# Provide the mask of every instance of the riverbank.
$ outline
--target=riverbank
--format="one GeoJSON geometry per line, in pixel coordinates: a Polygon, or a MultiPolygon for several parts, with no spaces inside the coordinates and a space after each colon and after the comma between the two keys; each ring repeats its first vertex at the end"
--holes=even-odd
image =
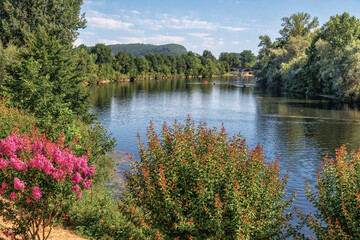
{"type": "Polygon", "coordinates": [[[149,80],[168,79],[173,79],[186,78],[190,79],[195,78],[207,78],[226,77],[232,77],[236,75],[228,73],[227,74],[221,75],[212,75],[211,77],[207,76],[187,76],[187,77],[183,75],[165,76],[149,77],[127,78],[124,78],[115,80],[105,79],[106,80],[100,79],[96,82],[92,83],[87,82],[84,84],[88,86],[94,84],[100,85],[109,83],[120,82],[128,82],[145,80],[149,80]]]}

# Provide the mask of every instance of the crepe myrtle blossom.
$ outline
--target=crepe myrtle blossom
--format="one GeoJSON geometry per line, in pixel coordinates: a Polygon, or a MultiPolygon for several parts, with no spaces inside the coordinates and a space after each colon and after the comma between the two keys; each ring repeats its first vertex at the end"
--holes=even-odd
{"type": "MultiPolygon", "coordinates": [[[[14,190],[21,190],[27,187],[33,190],[31,194],[34,199],[38,200],[41,196],[44,188],[40,186],[33,181],[27,181],[27,176],[31,176],[30,172],[41,172],[45,178],[51,177],[58,182],[65,182],[70,183],[72,192],[77,192],[77,197],[81,196],[79,192],[81,186],[86,189],[89,189],[92,182],[90,178],[95,171],[96,165],[89,167],[87,156],[82,156],[78,157],[72,154],[71,148],[67,148],[60,140],[54,143],[44,137],[29,136],[25,133],[23,137],[13,131],[10,136],[0,141],[0,174],[11,171],[18,172],[18,177],[13,178],[14,186],[14,190]],[[24,156],[29,156],[25,160],[24,156]],[[32,183],[28,186],[25,184],[32,183]],[[23,180],[20,180],[20,175],[23,180]]],[[[0,189],[0,194],[3,194],[7,185],[3,185],[0,189]]],[[[10,195],[11,189],[8,190],[10,195]]]]}
{"type": "Polygon", "coordinates": [[[13,232],[18,232],[22,236],[29,234],[35,238],[40,230],[53,225],[54,220],[61,212],[63,202],[74,197],[81,198],[83,189],[89,189],[92,182],[91,177],[96,169],[96,165],[89,166],[87,156],[82,156],[78,157],[72,153],[71,147],[66,147],[64,138],[60,137],[56,142],[47,139],[45,135],[40,135],[34,127],[30,134],[25,133],[21,135],[13,131],[7,138],[0,140],[0,206],[4,207],[0,213],[0,217],[13,223],[13,232]],[[26,221],[26,226],[35,226],[36,229],[30,228],[16,228],[16,226],[25,226],[23,221],[26,221]],[[49,207],[45,207],[51,205],[57,208],[49,207]]]}
{"type": "Polygon", "coordinates": [[[14,180],[14,187],[16,190],[20,190],[25,188],[24,182],[19,180],[19,179],[15,177],[14,180]]]}
{"type": "Polygon", "coordinates": [[[42,194],[41,192],[41,188],[40,188],[36,186],[35,186],[32,192],[33,194],[34,199],[38,200],[40,199],[42,194]]]}

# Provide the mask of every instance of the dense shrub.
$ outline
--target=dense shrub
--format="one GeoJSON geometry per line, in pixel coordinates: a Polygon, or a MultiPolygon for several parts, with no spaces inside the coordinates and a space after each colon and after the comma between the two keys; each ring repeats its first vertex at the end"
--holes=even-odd
{"type": "Polygon", "coordinates": [[[7,107],[6,105],[6,101],[4,100],[0,100],[0,139],[5,139],[13,131],[16,126],[20,132],[23,133],[26,131],[30,131],[30,129],[34,126],[35,122],[35,117],[34,117],[30,114],[26,114],[22,112],[16,108],[12,107],[7,107]]]}
{"type": "Polygon", "coordinates": [[[124,216],[118,211],[118,205],[116,200],[103,191],[97,189],[95,193],[86,192],[80,200],[73,203],[71,214],[65,223],[75,228],[80,235],[93,239],[129,239],[132,231],[132,224],[128,222],[124,216]]]}
{"type": "Polygon", "coordinates": [[[301,216],[316,235],[318,239],[360,239],[360,186],[359,182],[360,178],[360,152],[353,151],[349,153],[343,145],[341,148],[336,150],[336,159],[326,156],[318,172],[317,183],[315,187],[317,191],[312,190],[307,182],[306,187],[306,193],[307,197],[317,210],[313,215],[306,216],[301,213],[301,216]]]}
{"type": "Polygon", "coordinates": [[[11,235],[17,236],[18,235],[23,239],[47,239],[50,233],[54,221],[56,217],[61,211],[64,201],[73,197],[81,198],[82,193],[82,189],[89,189],[92,182],[91,176],[94,172],[96,166],[88,167],[87,156],[77,157],[72,154],[72,150],[64,145],[64,139],[59,138],[58,142],[53,142],[47,139],[44,135],[40,138],[38,133],[35,129],[30,135],[26,134],[20,135],[14,132],[5,139],[0,141],[0,181],[1,185],[0,192],[0,216],[4,217],[4,220],[13,223],[11,229],[11,235]],[[49,232],[41,231],[47,227],[51,227],[49,232]]]}
{"type": "Polygon", "coordinates": [[[196,129],[189,117],[185,125],[175,122],[174,126],[170,127],[164,124],[160,137],[155,131],[154,127],[151,123],[147,133],[148,144],[139,143],[141,161],[133,163],[132,171],[126,173],[127,184],[125,202],[128,206],[120,207],[121,211],[128,216],[131,221],[152,233],[152,238],[181,239],[232,239],[236,238],[247,239],[266,239],[281,236],[287,226],[290,215],[285,214],[286,209],[292,204],[293,196],[288,200],[285,191],[287,176],[282,177],[276,160],[271,162],[266,162],[261,147],[251,149],[245,144],[245,139],[238,135],[229,139],[223,127],[219,133],[216,128],[211,129],[207,128],[205,123],[201,123],[196,129]]]}

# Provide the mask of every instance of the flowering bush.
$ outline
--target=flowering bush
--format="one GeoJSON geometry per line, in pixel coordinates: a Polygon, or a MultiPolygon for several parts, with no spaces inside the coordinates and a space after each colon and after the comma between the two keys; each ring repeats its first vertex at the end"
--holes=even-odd
{"type": "Polygon", "coordinates": [[[196,128],[189,118],[185,126],[175,122],[172,128],[164,124],[160,138],[151,124],[147,135],[148,142],[147,146],[140,143],[140,162],[134,162],[132,171],[126,174],[127,182],[125,200],[125,207],[119,206],[122,212],[127,215],[132,222],[144,228],[143,233],[149,232],[152,239],[268,239],[275,237],[282,237],[284,230],[288,227],[289,215],[283,213],[292,203],[293,197],[287,198],[285,191],[287,176],[281,177],[277,161],[266,162],[260,145],[251,151],[240,134],[229,139],[224,128],[219,132],[215,129],[208,129],[205,124],[201,124],[196,128]]]}
{"type": "MultiPolygon", "coordinates": [[[[87,156],[76,157],[72,153],[71,148],[67,148],[64,144],[64,139],[61,138],[56,142],[49,141],[43,134],[40,138],[37,131],[33,130],[30,135],[26,133],[22,135],[13,132],[7,138],[0,141],[0,207],[1,211],[0,214],[5,220],[13,223],[10,233],[14,236],[20,236],[24,239],[30,238],[45,239],[50,235],[54,219],[60,212],[64,200],[71,198],[75,194],[77,198],[81,198],[82,189],[89,189],[92,180],[90,178],[94,171],[96,166],[88,167],[87,156]],[[48,233],[39,230],[49,227],[48,233]]],[[[8,230],[5,234],[9,234],[8,230]]]]}
{"type": "Polygon", "coordinates": [[[360,151],[356,153],[356,151],[348,152],[344,146],[336,150],[336,158],[325,157],[318,174],[316,187],[317,192],[311,189],[309,183],[306,184],[306,194],[311,203],[317,208],[316,212],[307,216],[299,210],[300,216],[304,221],[314,232],[318,239],[360,239],[360,151]]]}

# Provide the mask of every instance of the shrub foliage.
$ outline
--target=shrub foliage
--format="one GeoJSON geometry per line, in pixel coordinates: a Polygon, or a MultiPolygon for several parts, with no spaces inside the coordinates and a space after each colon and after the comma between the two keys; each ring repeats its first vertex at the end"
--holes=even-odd
{"type": "Polygon", "coordinates": [[[344,146],[336,150],[336,158],[325,157],[318,174],[316,188],[316,193],[307,182],[306,187],[306,191],[307,197],[310,201],[317,209],[314,215],[310,214],[309,216],[301,215],[303,219],[316,235],[318,239],[360,239],[360,187],[359,183],[360,177],[360,152],[348,152],[344,146]]]}
{"type": "Polygon", "coordinates": [[[196,127],[189,117],[185,125],[175,122],[172,128],[164,124],[160,136],[156,133],[154,127],[151,123],[147,133],[148,146],[139,141],[140,155],[141,161],[133,163],[133,169],[126,173],[127,185],[125,202],[129,205],[125,208],[119,208],[134,222],[151,231],[157,239],[193,238],[202,239],[263,239],[273,237],[279,237],[287,225],[291,214],[284,214],[286,209],[292,204],[293,196],[288,199],[285,190],[288,175],[282,177],[277,160],[269,162],[265,161],[261,146],[251,149],[245,144],[245,139],[238,135],[229,138],[223,126],[219,133],[216,128],[208,129],[205,123],[201,123],[196,127]]]}

